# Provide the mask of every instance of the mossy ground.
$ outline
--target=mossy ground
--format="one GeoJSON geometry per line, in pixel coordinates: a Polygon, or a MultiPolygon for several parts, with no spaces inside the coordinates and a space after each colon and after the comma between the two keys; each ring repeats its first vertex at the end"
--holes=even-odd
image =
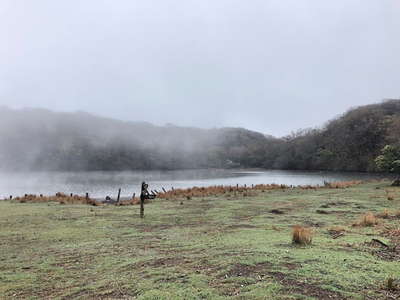
{"type": "Polygon", "coordinates": [[[245,299],[397,299],[399,292],[385,290],[385,281],[389,278],[400,279],[400,253],[393,248],[399,241],[385,234],[389,229],[399,229],[400,217],[391,216],[373,227],[355,227],[351,225],[365,212],[380,213],[386,208],[392,211],[400,210],[400,189],[389,187],[388,181],[364,184],[345,189],[328,189],[308,190],[294,189],[242,194],[233,192],[219,197],[184,200],[156,200],[146,206],[144,220],[138,217],[139,207],[64,205],[53,203],[19,203],[11,201],[0,201],[0,298],[65,299],[100,299],[224,299],[228,298],[245,299]],[[296,224],[313,227],[315,235],[311,246],[294,246],[291,242],[291,227],[296,224]],[[345,226],[345,234],[334,239],[327,230],[336,225],[345,226]],[[374,238],[390,245],[390,249],[372,242],[374,238]],[[396,197],[388,201],[386,189],[396,197]]]}

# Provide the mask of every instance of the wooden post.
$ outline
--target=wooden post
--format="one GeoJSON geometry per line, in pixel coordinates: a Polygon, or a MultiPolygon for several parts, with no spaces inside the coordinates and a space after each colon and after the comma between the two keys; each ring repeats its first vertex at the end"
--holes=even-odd
{"type": "Polygon", "coordinates": [[[70,193],[70,197],[73,197],[73,193],[70,193]]]}
{"type": "Polygon", "coordinates": [[[163,192],[166,193],[167,193],[167,192],[163,186],[162,188],[163,192]]]}
{"type": "Polygon", "coordinates": [[[146,194],[147,189],[146,188],[146,183],[144,182],[142,182],[141,190],[140,201],[140,218],[144,218],[144,202],[146,194]]]}
{"type": "Polygon", "coordinates": [[[121,188],[119,188],[118,193],[117,199],[117,203],[121,202],[120,201],[121,188]]]}
{"type": "Polygon", "coordinates": [[[10,200],[12,200],[13,196],[11,194],[10,196],[10,200]]]}
{"type": "Polygon", "coordinates": [[[85,195],[87,201],[89,198],[89,193],[86,193],[86,197],[85,195]]]}
{"type": "Polygon", "coordinates": [[[132,199],[135,199],[135,195],[137,194],[133,193],[133,195],[132,199]]]}

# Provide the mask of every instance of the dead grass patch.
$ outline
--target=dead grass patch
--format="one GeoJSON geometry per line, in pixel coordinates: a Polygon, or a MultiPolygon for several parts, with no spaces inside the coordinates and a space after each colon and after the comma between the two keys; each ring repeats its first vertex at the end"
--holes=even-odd
{"type": "Polygon", "coordinates": [[[377,225],[379,222],[375,215],[370,212],[368,212],[360,217],[360,219],[355,223],[352,225],[354,226],[371,227],[377,225]]]}
{"type": "Polygon", "coordinates": [[[325,182],[324,185],[327,188],[341,189],[348,188],[353,186],[362,184],[363,182],[364,181],[356,180],[352,180],[354,181],[349,181],[331,182],[325,182]]]}
{"type": "Polygon", "coordinates": [[[292,242],[296,244],[303,245],[308,245],[312,243],[313,234],[313,230],[310,228],[304,227],[297,225],[296,224],[293,228],[292,233],[292,242]]]}
{"type": "Polygon", "coordinates": [[[14,201],[17,201],[21,203],[38,203],[53,202],[57,202],[61,204],[84,204],[96,206],[102,205],[102,203],[95,200],[89,197],[71,194],[69,195],[59,192],[54,195],[50,196],[37,195],[33,194],[25,194],[24,196],[15,198],[14,201]]]}
{"type": "Polygon", "coordinates": [[[389,210],[385,208],[383,211],[377,214],[376,213],[376,217],[380,218],[387,219],[390,217],[390,212],[389,210]]]}

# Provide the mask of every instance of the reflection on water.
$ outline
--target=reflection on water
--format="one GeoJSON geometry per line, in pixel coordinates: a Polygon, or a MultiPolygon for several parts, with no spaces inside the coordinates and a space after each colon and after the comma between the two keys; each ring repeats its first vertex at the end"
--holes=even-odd
{"type": "Polygon", "coordinates": [[[122,188],[122,195],[127,198],[134,193],[138,194],[141,181],[149,182],[150,189],[154,190],[177,188],[183,188],[195,186],[261,184],[267,184],[271,183],[293,185],[314,185],[321,184],[325,181],[338,181],[360,179],[382,178],[379,174],[324,172],[287,171],[253,170],[185,170],[183,171],[144,171],[122,172],[43,172],[17,173],[0,173],[0,197],[3,198],[12,195],[18,196],[26,193],[41,194],[52,194],[59,192],[82,194],[89,192],[92,197],[103,198],[107,195],[113,196],[117,193],[118,188],[122,188]]]}

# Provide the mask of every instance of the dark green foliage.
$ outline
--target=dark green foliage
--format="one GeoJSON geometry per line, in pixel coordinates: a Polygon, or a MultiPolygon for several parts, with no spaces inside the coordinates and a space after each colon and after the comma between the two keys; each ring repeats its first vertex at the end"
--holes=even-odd
{"type": "Polygon", "coordinates": [[[400,142],[400,100],[389,100],[379,104],[369,105],[353,109],[337,119],[330,121],[323,129],[308,130],[304,130],[285,138],[284,140],[276,144],[277,150],[273,159],[269,158],[270,164],[265,167],[284,169],[315,170],[367,171],[378,171],[374,160],[379,154],[381,149],[387,144],[395,144],[400,142]]]}
{"type": "Polygon", "coordinates": [[[379,170],[386,172],[394,173],[400,175],[400,148],[394,146],[388,145],[387,145],[382,149],[382,153],[375,160],[377,166],[379,170]]]}

